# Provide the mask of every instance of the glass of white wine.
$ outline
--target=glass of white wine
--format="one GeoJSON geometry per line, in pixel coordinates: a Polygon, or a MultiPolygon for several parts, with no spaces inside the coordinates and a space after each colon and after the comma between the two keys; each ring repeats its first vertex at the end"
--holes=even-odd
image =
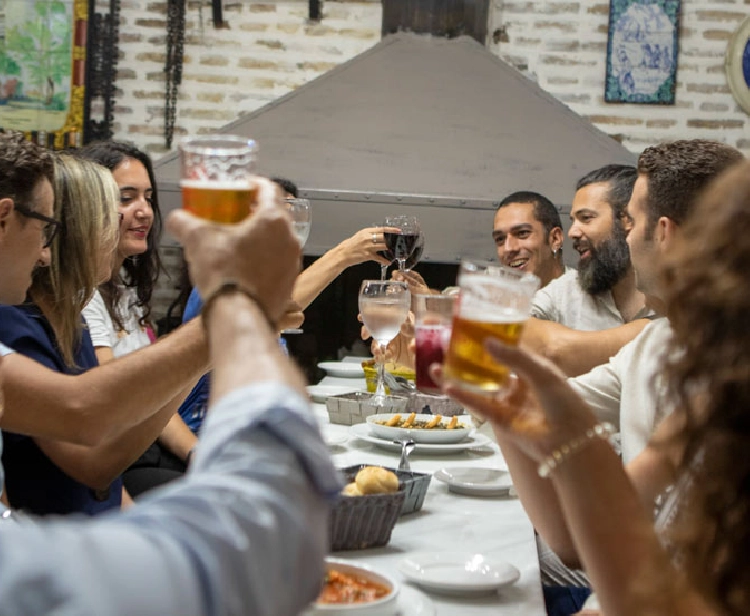
{"type": "Polygon", "coordinates": [[[299,242],[301,247],[304,247],[310,233],[312,221],[312,210],[310,202],[308,199],[291,198],[286,200],[290,215],[292,219],[294,232],[299,242]]]}
{"type": "MultiPolygon", "coordinates": [[[[364,280],[361,286],[358,301],[359,310],[364,325],[384,351],[387,344],[397,336],[407,316],[409,310],[411,299],[410,293],[406,284],[398,281],[364,280]]],[[[371,402],[377,405],[385,404],[386,398],[384,379],[385,361],[383,352],[381,361],[377,365],[377,386],[371,402]]]]}

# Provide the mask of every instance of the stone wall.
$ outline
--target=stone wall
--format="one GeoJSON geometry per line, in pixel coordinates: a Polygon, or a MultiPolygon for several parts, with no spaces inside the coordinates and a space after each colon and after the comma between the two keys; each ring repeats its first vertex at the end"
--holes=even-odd
{"type": "MultiPolygon", "coordinates": [[[[609,104],[603,100],[609,0],[492,0],[489,49],[539,84],[548,92],[635,152],[661,140],[702,137],[723,140],[750,154],[750,117],[733,101],[724,72],[724,55],[730,35],[750,12],[750,0],[682,0],[676,98],[674,106],[609,104]]],[[[371,47],[380,40],[381,6],[379,1],[355,0],[325,1],[321,23],[307,22],[308,3],[303,0],[224,0],[224,17],[230,28],[218,31],[212,27],[210,1],[189,0],[183,77],[174,136],[208,133],[270,102],[371,47]]],[[[114,137],[135,142],[157,158],[164,153],[164,70],[166,27],[166,1],[122,0],[121,36],[114,137]]],[[[174,292],[167,279],[156,295],[157,312],[163,313],[174,292]]],[[[171,248],[164,256],[169,270],[174,273],[180,251],[171,248]]]]}

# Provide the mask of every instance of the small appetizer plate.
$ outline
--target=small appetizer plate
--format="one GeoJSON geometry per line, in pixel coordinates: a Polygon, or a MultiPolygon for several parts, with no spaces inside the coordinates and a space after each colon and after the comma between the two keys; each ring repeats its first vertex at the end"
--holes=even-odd
{"type": "Polygon", "coordinates": [[[415,554],[403,559],[399,565],[399,571],[410,581],[429,591],[440,594],[458,595],[495,592],[504,587],[514,584],[520,577],[519,571],[508,563],[476,553],[443,553],[438,552],[415,554]]]}

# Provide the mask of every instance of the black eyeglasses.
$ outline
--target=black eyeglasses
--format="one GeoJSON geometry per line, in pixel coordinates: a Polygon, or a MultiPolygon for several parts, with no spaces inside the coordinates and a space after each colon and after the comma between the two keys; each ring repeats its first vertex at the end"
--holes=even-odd
{"type": "Polygon", "coordinates": [[[32,210],[26,206],[15,202],[14,206],[15,210],[25,217],[39,220],[45,223],[43,227],[44,244],[43,248],[49,247],[60,229],[62,223],[56,219],[45,216],[32,210]]]}

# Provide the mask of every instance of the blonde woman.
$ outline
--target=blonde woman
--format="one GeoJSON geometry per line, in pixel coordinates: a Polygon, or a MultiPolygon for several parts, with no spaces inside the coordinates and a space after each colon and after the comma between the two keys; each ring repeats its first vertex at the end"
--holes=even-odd
{"type": "MultiPolygon", "coordinates": [[[[60,154],[54,164],[55,219],[61,221],[60,230],[50,245],[51,256],[50,265],[35,271],[27,302],[19,307],[0,306],[0,342],[53,370],[65,374],[77,374],[98,365],[92,344],[80,313],[98,285],[110,275],[113,256],[118,239],[118,190],[110,172],[96,164],[60,154]]],[[[86,446],[4,432],[3,462],[6,469],[7,497],[11,506],[39,514],[83,512],[93,515],[120,506],[122,485],[119,475],[148,445],[167,422],[174,409],[167,406],[145,421],[105,444],[86,446]]]]}

